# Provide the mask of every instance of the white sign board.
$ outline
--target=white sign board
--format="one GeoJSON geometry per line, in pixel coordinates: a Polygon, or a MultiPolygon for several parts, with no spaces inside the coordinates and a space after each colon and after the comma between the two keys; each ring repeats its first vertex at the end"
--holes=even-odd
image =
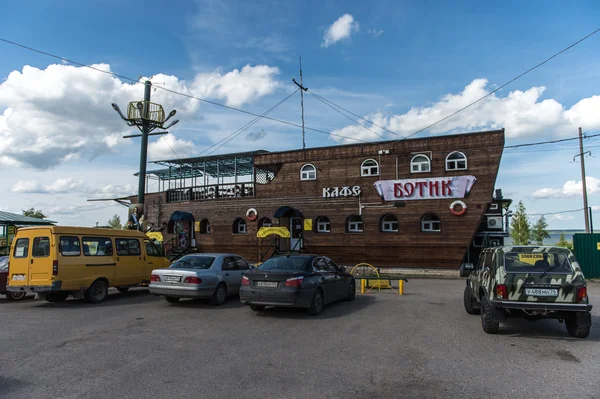
{"type": "Polygon", "coordinates": [[[473,176],[468,176],[455,176],[431,178],[424,178],[397,180],[386,180],[378,181],[374,183],[375,188],[384,201],[417,200],[451,198],[464,198],[470,191],[477,179],[473,176]]]}

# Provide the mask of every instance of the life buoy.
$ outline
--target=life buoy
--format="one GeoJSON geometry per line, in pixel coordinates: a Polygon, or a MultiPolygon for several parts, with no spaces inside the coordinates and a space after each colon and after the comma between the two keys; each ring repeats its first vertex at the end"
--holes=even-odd
{"type": "Polygon", "coordinates": [[[462,201],[458,200],[453,202],[452,202],[450,206],[450,211],[453,215],[457,216],[461,216],[465,214],[467,210],[467,205],[462,201]],[[460,205],[461,206],[461,210],[460,211],[456,211],[455,209],[456,205],[460,205]]]}
{"type": "Polygon", "coordinates": [[[257,220],[258,216],[257,210],[255,208],[251,208],[247,210],[246,215],[246,216],[249,221],[253,221],[257,220]]]}

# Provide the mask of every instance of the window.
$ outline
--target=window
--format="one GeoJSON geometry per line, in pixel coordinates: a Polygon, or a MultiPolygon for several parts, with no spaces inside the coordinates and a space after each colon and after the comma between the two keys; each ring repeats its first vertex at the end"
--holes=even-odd
{"type": "Polygon", "coordinates": [[[249,270],[250,268],[249,264],[243,259],[240,257],[234,257],[237,267],[238,270],[249,270]]]}
{"type": "Polygon", "coordinates": [[[210,225],[208,219],[202,219],[200,223],[200,229],[199,234],[210,234],[210,225]]]}
{"type": "Polygon", "coordinates": [[[398,227],[399,223],[397,219],[394,215],[391,215],[387,214],[389,215],[384,215],[381,219],[381,231],[384,232],[397,232],[399,231],[398,227]]]}
{"type": "Polygon", "coordinates": [[[156,257],[162,257],[162,254],[160,248],[156,246],[153,242],[149,241],[145,241],[146,247],[146,252],[147,256],[156,257]]]}
{"type": "Polygon", "coordinates": [[[330,271],[326,261],[323,258],[319,257],[313,260],[313,268],[314,268],[319,272],[328,272],[330,271]]]}
{"type": "Polygon", "coordinates": [[[489,209],[492,210],[498,210],[498,205],[500,204],[496,203],[493,203],[491,204],[489,209]]]}
{"type": "Polygon", "coordinates": [[[81,255],[81,250],[79,238],[74,236],[61,236],[60,239],[59,250],[62,256],[77,256],[81,255]]]}
{"type": "Polygon", "coordinates": [[[378,162],[372,159],[367,159],[362,163],[361,168],[361,176],[378,176],[379,174],[379,167],[378,162]]]}
{"type": "Polygon", "coordinates": [[[417,154],[419,155],[414,156],[411,161],[411,173],[417,173],[430,172],[430,160],[427,156],[422,154],[417,154]]]}
{"type": "Polygon", "coordinates": [[[82,240],[83,252],[84,256],[113,256],[113,251],[112,242],[110,238],[98,237],[83,237],[82,240]]]}
{"type": "Polygon", "coordinates": [[[347,223],[347,232],[355,233],[356,232],[363,232],[363,222],[361,216],[355,215],[353,215],[348,218],[347,223]]]}
{"type": "Polygon", "coordinates": [[[221,270],[235,270],[237,269],[237,265],[235,261],[232,257],[225,257],[222,262],[221,270]]]}
{"type": "Polygon", "coordinates": [[[48,257],[50,254],[50,241],[48,237],[37,237],[33,239],[32,256],[35,257],[48,257]]]}
{"type": "Polygon", "coordinates": [[[456,151],[449,154],[446,159],[446,171],[459,170],[467,170],[467,159],[465,155],[461,152],[456,151]]]}
{"type": "Polygon", "coordinates": [[[234,221],[233,226],[233,234],[246,234],[247,232],[247,225],[245,220],[241,218],[238,218],[234,221]]]}
{"type": "Polygon", "coordinates": [[[7,235],[7,226],[5,225],[0,225],[0,237],[6,237],[7,235]]]}
{"type": "Polygon", "coordinates": [[[274,257],[267,260],[258,267],[258,270],[265,271],[276,270],[299,271],[311,271],[311,258],[306,256],[277,256],[279,257],[274,257]]]}
{"type": "Polygon", "coordinates": [[[13,256],[15,258],[24,258],[28,257],[29,241],[29,239],[25,238],[19,238],[16,242],[14,251],[13,256]]]}
{"type": "Polygon", "coordinates": [[[340,271],[336,264],[330,259],[329,258],[325,258],[323,259],[327,262],[328,270],[332,272],[338,272],[340,271]]]}
{"type": "Polygon", "coordinates": [[[301,168],[300,175],[300,180],[316,180],[316,168],[314,165],[310,164],[306,164],[301,168]]]}
{"type": "Polygon", "coordinates": [[[216,257],[203,256],[191,255],[187,255],[177,260],[172,264],[168,267],[175,269],[210,269],[216,257]]]}
{"type": "Polygon", "coordinates": [[[128,239],[118,238],[117,240],[116,238],[117,255],[124,256],[137,256],[141,255],[141,251],[140,244],[139,240],[135,239],[128,239]]]}
{"type": "Polygon", "coordinates": [[[272,225],[272,221],[268,218],[265,217],[265,218],[260,219],[259,224],[259,228],[262,227],[271,227],[272,225]]]}
{"type": "Polygon", "coordinates": [[[425,232],[429,231],[430,232],[437,232],[441,231],[441,225],[440,220],[436,215],[430,214],[426,214],[422,217],[421,224],[421,231],[425,232]]]}
{"type": "Polygon", "coordinates": [[[316,224],[317,232],[320,233],[327,233],[331,232],[331,225],[330,220],[326,217],[321,216],[316,219],[316,224]]]}

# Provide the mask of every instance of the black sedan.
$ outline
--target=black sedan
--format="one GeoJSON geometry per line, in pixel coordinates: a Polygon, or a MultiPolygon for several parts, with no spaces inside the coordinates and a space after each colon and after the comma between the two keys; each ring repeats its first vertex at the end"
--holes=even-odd
{"type": "Polygon", "coordinates": [[[345,267],[339,267],[327,257],[316,255],[295,254],[273,257],[261,264],[257,269],[249,271],[242,279],[240,293],[241,302],[250,306],[253,311],[261,311],[267,306],[307,308],[308,313],[316,315],[320,313],[326,304],[343,299],[350,301],[355,299],[355,282],[353,276],[345,271],[345,267]]]}

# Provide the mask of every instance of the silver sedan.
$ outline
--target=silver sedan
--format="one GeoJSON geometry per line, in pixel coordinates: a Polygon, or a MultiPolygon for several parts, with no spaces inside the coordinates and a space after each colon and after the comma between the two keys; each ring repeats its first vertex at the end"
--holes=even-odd
{"type": "Polygon", "coordinates": [[[242,278],[251,268],[247,261],[239,255],[231,254],[205,253],[201,254],[189,254],[175,261],[169,268],[152,270],[149,288],[151,294],[165,297],[168,302],[173,303],[177,302],[182,298],[210,298],[211,304],[220,305],[224,303],[229,295],[238,295],[242,278]]]}

